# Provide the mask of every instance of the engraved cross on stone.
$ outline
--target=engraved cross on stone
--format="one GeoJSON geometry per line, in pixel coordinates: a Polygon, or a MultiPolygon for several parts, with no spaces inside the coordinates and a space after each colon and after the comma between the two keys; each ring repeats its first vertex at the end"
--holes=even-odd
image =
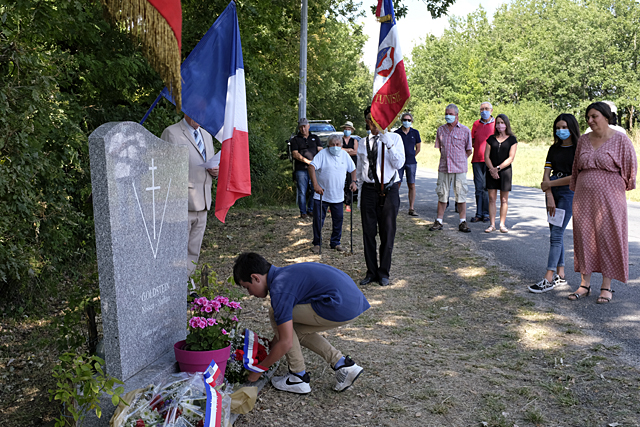
{"type": "Polygon", "coordinates": [[[154,164],[154,160],[152,157],[152,164],[150,168],[149,166],[149,170],[151,170],[152,174],[152,186],[146,188],[146,191],[152,191],[153,211],[153,224],[154,236],[154,240],[156,239],[155,212],[155,190],[158,190],[162,187],[158,186],[155,186],[155,179],[154,172],[157,168],[154,164]]]}

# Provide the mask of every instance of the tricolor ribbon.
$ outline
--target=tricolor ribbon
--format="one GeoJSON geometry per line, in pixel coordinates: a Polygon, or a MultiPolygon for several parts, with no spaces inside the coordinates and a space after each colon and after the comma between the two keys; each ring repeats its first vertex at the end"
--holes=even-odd
{"type": "Polygon", "coordinates": [[[258,335],[250,330],[249,329],[245,329],[244,353],[243,358],[244,367],[249,371],[262,373],[267,371],[267,368],[259,365],[259,361],[257,356],[258,352],[258,335]]]}
{"type": "Polygon", "coordinates": [[[203,375],[204,379],[207,399],[206,406],[206,414],[204,422],[204,427],[221,427],[222,411],[222,395],[219,391],[215,389],[216,381],[220,375],[220,371],[216,363],[213,360],[203,375]]]}

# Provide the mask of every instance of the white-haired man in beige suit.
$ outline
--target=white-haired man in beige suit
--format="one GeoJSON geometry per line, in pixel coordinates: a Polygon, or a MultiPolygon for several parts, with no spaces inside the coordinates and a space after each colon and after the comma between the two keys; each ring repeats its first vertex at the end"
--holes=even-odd
{"type": "Polygon", "coordinates": [[[188,247],[188,267],[190,276],[195,270],[206,226],[208,211],[211,207],[211,195],[212,177],[218,177],[218,167],[207,169],[200,166],[215,154],[212,136],[195,121],[185,114],[184,119],[177,123],[166,128],[160,137],[166,141],[186,145],[189,149],[188,211],[188,232],[189,236],[188,247]]]}

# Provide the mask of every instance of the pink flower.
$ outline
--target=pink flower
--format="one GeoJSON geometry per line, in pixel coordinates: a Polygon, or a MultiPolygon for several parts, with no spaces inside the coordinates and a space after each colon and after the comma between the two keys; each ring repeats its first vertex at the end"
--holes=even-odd
{"type": "Polygon", "coordinates": [[[212,305],[208,305],[204,307],[203,310],[204,311],[208,313],[211,313],[213,310],[211,306],[212,305]]]}
{"type": "Polygon", "coordinates": [[[230,301],[228,305],[231,308],[235,310],[236,309],[241,309],[241,307],[239,303],[235,301],[230,301]]]}
{"type": "Polygon", "coordinates": [[[201,317],[198,321],[198,326],[203,329],[207,326],[207,322],[206,319],[201,317]]]}
{"type": "Polygon", "coordinates": [[[216,301],[222,305],[228,305],[229,303],[229,299],[226,297],[222,296],[218,296],[213,300],[216,301]]]}
{"type": "Polygon", "coordinates": [[[221,334],[227,335],[228,333],[223,327],[221,331],[223,333],[221,334]]]}
{"type": "Polygon", "coordinates": [[[198,327],[198,318],[196,317],[194,317],[190,319],[189,323],[192,328],[194,328],[198,327]]]}
{"type": "Polygon", "coordinates": [[[208,318],[210,319],[207,319],[207,322],[208,326],[214,326],[216,324],[216,320],[212,318],[208,318]]]}
{"type": "Polygon", "coordinates": [[[201,298],[198,298],[194,301],[199,305],[206,305],[208,301],[206,297],[199,297],[201,298]]]}
{"type": "Polygon", "coordinates": [[[238,316],[234,316],[230,319],[233,321],[239,322],[238,321],[240,320],[236,317],[238,316]]]}
{"type": "Polygon", "coordinates": [[[219,301],[215,300],[210,302],[216,312],[220,312],[219,311],[221,307],[221,303],[219,301]]]}

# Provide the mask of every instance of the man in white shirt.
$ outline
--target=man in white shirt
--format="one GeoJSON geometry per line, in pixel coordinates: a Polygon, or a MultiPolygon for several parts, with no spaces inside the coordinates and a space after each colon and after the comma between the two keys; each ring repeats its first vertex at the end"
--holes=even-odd
{"type": "Polygon", "coordinates": [[[331,213],[333,228],[329,246],[339,252],[345,251],[341,246],[341,238],[343,219],[344,185],[344,178],[348,172],[352,175],[351,189],[353,192],[357,188],[355,182],[355,164],[347,152],[342,149],[342,142],[339,135],[330,135],[327,142],[327,150],[320,151],[309,164],[308,171],[314,190],[313,229],[314,236],[312,252],[320,253],[321,233],[328,207],[331,213]],[[320,198],[322,194],[322,203],[320,206],[320,198]]]}
{"type": "Polygon", "coordinates": [[[375,281],[379,282],[383,287],[389,285],[389,274],[396,230],[396,220],[400,204],[398,184],[400,180],[397,171],[405,162],[404,144],[400,135],[392,132],[380,132],[371,118],[371,107],[366,107],[365,112],[365,118],[368,126],[373,133],[359,144],[357,154],[358,158],[356,179],[362,182],[360,196],[361,218],[363,230],[364,253],[367,269],[366,277],[360,281],[360,285],[365,285],[375,281]],[[380,239],[380,263],[378,264],[376,245],[376,235],[379,231],[380,239]]]}

